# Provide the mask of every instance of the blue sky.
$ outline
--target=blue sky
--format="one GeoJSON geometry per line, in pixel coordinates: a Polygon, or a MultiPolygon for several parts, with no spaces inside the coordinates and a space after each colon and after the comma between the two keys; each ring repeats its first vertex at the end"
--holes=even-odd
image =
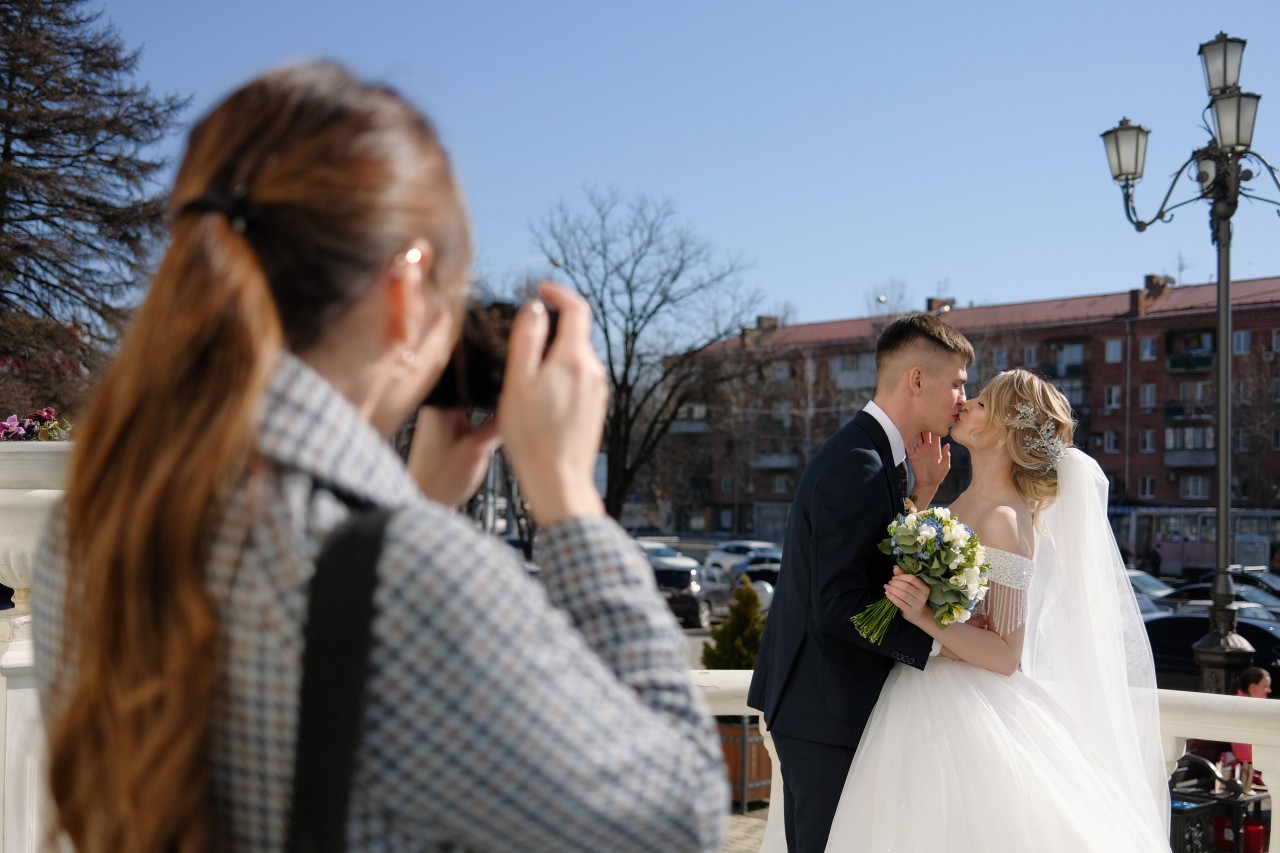
{"type": "MultiPolygon", "coordinates": [[[[1152,216],[1174,171],[1207,137],[1201,114],[1208,102],[1196,47],[1222,30],[1247,39],[1241,85],[1262,96],[1254,142],[1261,154],[1280,165],[1280,18],[1269,1],[1077,0],[1067,3],[990,2],[766,3],[753,0],[651,0],[645,3],[364,0],[360,2],[105,0],[104,11],[130,46],[144,48],[138,77],[160,91],[194,95],[189,124],[238,84],[265,68],[300,59],[337,58],[362,76],[395,85],[432,117],[452,155],[471,207],[482,275],[498,281],[541,270],[528,227],[558,201],[581,206],[585,186],[610,187],[672,201],[680,219],[724,254],[749,264],[743,281],[763,294],[762,313],[788,306],[794,322],[865,316],[875,295],[901,282],[909,308],[940,292],[967,306],[1140,287],[1144,273],[1180,274],[1186,284],[1215,280],[1216,262],[1204,204],[1193,204],[1141,235],[1124,220],[1119,189],[1110,180],[1099,135],[1125,115],[1152,129],[1146,179],[1137,190],[1141,216],[1152,216]]],[[[1280,219],[1270,205],[1244,204],[1235,218],[1234,279],[1280,276],[1280,219]]],[[[1253,186],[1274,199],[1280,191],[1260,177],[1253,186]]],[[[164,150],[177,157],[182,141],[176,136],[164,150]]],[[[1184,180],[1175,200],[1194,191],[1184,180]]]]}

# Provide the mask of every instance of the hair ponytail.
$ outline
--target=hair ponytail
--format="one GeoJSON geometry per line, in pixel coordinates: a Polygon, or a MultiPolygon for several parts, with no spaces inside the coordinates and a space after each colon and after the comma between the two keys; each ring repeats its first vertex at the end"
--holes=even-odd
{"type": "Polygon", "coordinates": [[[81,420],[66,497],[70,560],[77,582],[67,604],[68,641],[63,651],[77,672],[50,731],[51,783],[60,823],[79,851],[147,850],[203,851],[218,847],[209,805],[210,775],[205,741],[217,677],[218,619],[204,586],[211,531],[229,487],[246,469],[262,394],[280,345],[280,324],[262,273],[248,244],[223,215],[209,213],[181,216],[151,291],[94,400],[81,420]]]}

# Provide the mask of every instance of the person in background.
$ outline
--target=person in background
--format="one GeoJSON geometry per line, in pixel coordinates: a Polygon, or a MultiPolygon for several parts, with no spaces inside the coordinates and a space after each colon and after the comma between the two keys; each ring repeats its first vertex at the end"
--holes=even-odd
{"type": "Polygon", "coordinates": [[[496,418],[477,427],[464,411],[423,407],[458,341],[471,257],[468,220],[446,156],[427,120],[394,92],[324,63],[287,67],[256,78],[217,105],[192,131],[170,200],[172,234],[152,284],[78,429],[70,482],[43,541],[34,598],[38,682],[48,733],[56,827],[78,851],[265,851],[282,849],[289,823],[304,625],[315,558],[325,538],[359,506],[391,509],[377,570],[370,659],[345,839],[347,850],[715,851],[729,803],[722,752],[701,694],[688,678],[687,646],[633,541],[606,515],[592,480],[609,391],[592,344],[589,307],[575,293],[547,284],[540,297],[560,314],[555,340],[543,358],[551,324],[543,302],[530,302],[516,319],[496,418]],[[473,493],[501,440],[543,534],[542,586],[528,579],[516,554],[499,540],[480,534],[453,509],[473,493]],[[388,439],[415,414],[416,428],[406,467],[388,439]]]}
{"type": "MultiPolygon", "coordinates": [[[[1271,677],[1267,670],[1259,667],[1249,667],[1242,671],[1236,682],[1236,696],[1266,699],[1271,693],[1271,677]]],[[[1237,763],[1252,766],[1253,758],[1251,743],[1231,742],[1230,750],[1234,760],[1223,763],[1230,765],[1237,763]]],[[[1261,775],[1257,770],[1252,770],[1254,787],[1263,784],[1261,775]]]]}

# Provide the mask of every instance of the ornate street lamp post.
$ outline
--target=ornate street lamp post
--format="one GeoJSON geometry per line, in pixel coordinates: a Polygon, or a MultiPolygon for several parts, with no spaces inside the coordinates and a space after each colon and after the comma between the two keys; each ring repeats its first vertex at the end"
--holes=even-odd
{"type": "Polygon", "coordinates": [[[1260,96],[1240,91],[1239,76],[1245,40],[1221,34],[1199,47],[1210,101],[1206,111],[1212,114],[1213,138],[1178,169],[1155,217],[1145,222],[1136,215],[1133,188],[1143,175],[1149,130],[1125,120],[1102,135],[1113,179],[1121,185],[1127,218],[1140,233],[1153,223],[1170,221],[1174,209],[1201,199],[1210,202],[1211,237],[1218,251],[1218,294],[1216,356],[1217,411],[1215,435],[1217,464],[1217,550],[1209,634],[1196,643],[1194,651],[1203,673],[1202,689],[1206,692],[1227,693],[1232,675],[1249,665],[1254,649],[1236,631],[1234,586],[1230,576],[1231,416],[1231,359],[1230,266],[1231,220],[1241,197],[1280,206],[1280,202],[1254,195],[1243,186],[1256,175],[1246,162],[1266,172],[1280,190],[1280,178],[1268,162],[1250,148],[1260,96]],[[1174,204],[1169,203],[1179,179],[1184,173],[1198,184],[1199,194],[1174,204]]]}

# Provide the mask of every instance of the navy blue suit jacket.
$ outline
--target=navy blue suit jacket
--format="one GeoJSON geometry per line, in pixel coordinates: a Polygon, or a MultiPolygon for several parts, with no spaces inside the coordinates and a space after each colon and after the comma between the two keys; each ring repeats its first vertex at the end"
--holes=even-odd
{"type": "Polygon", "coordinates": [[[877,550],[888,525],[903,506],[888,438],[875,417],[862,411],[823,445],[803,472],[792,508],[779,575],[748,696],[748,705],[761,711],[769,728],[775,733],[814,742],[855,747],[894,661],[923,668],[933,643],[927,634],[896,616],[882,644],[873,644],[859,636],[849,619],[883,596],[883,587],[892,574],[893,559],[877,550]]]}

